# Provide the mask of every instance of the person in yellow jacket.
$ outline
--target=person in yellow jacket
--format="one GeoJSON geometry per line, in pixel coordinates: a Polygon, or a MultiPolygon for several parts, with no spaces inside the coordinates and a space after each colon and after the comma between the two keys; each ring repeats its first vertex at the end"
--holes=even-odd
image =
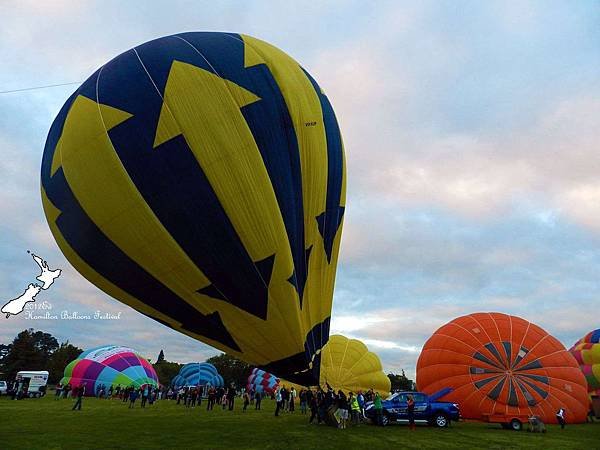
{"type": "Polygon", "coordinates": [[[356,425],[358,425],[359,421],[360,407],[358,400],[358,398],[354,396],[353,392],[349,392],[349,404],[350,406],[352,423],[356,425]]]}

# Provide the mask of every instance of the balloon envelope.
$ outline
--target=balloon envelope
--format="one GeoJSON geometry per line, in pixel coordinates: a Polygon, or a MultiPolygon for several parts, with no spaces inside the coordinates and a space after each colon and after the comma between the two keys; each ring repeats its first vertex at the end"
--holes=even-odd
{"type": "Polygon", "coordinates": [[[225,385],[222,377],[213,364],[203,362],[205,363],[190,363],[183,365],[177,376],[174,377],[171,384],[176,388],[184,386],[200,386],[209,385],[215,387],[221,387],[225,385]]]}
{"type": "Polygon", "coordinates": [[[119,385],[123,387],[133,386],[138,388],[144,385],[158,386],[158,377],[153,367],[146,359],[130,348],[112,345],[93,348],[83,352],[73,361],[66,366],[63,379],[59,382],[63,385],[69,383],[74,387],[84,384],[86,388],[85,396],[95,396],[100,385],[104,385],[107,391],[111,385],[115,388],[119,385]]]}
{"type": "Polygon", "coordinates": [[[332,335],[324,348],[322,354],[320,378],[321,387],[328,384],[335,390],[351,391],[355,392],[373,390],[387,396],[391,389],[391,381],[384,372],[379,357],[374,353],[369,351],[365,344],[355,339],[349,339],[340,335],[332,335]]]}
{"type": "Polygon", "coordinates": [[[278,388],[280,384],[280,379],[275,376],[274,375],[257,368],[254,368],[248,378],[246,388],[247,392],[253,391],[261,393],[270,394],[278,388]]]}
{"type": "Polygon", "coordinates": [[[499,313],[475,313],[455,319],[438,329],[425,344],[417,362],[417,385],[419,390],[431,395],[448,388],[450,392],[439,399],[458,403],[463,417],[471,419],[482,419],[488,414],[540,416],[544,422],[556,422],[555,414],[561,407],[566,409],[566,420],[571,423],[585,421],[588,403],[584,378],[575,360],[559,341],[536,325],[517,317],[499,313]]]}
{"type": "Polygon", "coordinates": [[[310,383],[318,381],[319,351],[328,339],[330,314],[345,202],[345,168],[341,136],[330,101],[315,81],[294,59],[264,41],[235,33],[191,32],[156,39],[125,52],[101,67],[70,96],[52,125],[46,142],[41,170],[42,198],[46,217],[56,241],[68,260],[82,275],[110,295],[163,324],[288,379],[310,383]]]}
{"type": "Polygon", "coordinates": [[[600,396],[600,328],[588,333],[574,345],[569,351],[575,357],[586,380],[589,394],[593,396],[600,396]]]}

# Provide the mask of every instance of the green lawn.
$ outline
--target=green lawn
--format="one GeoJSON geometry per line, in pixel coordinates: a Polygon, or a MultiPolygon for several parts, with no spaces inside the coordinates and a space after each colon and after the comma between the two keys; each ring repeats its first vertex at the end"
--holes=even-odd
{"type": "Polygon", "coordinates": [[[277,417],[273,416],[273,402],[265,399],[262,411],[241,412],[241,402],[236,399],[236,410],[232,412],[216,409],[211,412],[204,408],[188,409],[171,401],[162,401],[142,410],[137,403],[135,410],[129,410],[126,404],[113,400],[84,399],[83,411],[71,411],[72,400],[56,401],[50,396],[45,398],[13,401],[5,397],[0,398],[0,449],[84,449],[189,448],[300,449],[361,449],[432,448],[491,449],[522,448],[593,449],[600,448],[600,423],[568,426],[564,431],[550,425],[547,434],[542,435],[502,430],[498,425],[471,423],[458,423],[447,429],[437,429],[423,426],[411,433],[406,426],[391,426],[384,428],[367,425],[341,430],[325,426],[309,425],[307,417],[298,412],[277,417]]]}

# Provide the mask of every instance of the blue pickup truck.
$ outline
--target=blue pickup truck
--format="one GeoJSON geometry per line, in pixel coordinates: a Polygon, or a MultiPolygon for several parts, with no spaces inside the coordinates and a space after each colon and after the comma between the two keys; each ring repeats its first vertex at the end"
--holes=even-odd
{"type": "MultiPolygon", "coordinates": [[[[439,427],[445,427],[449,425],[450,421],[458,421],[460,416],[460,412],[458,404],[454,403],[432,401],[426,394],[418,392],[405,392],[395,392],[386,399],[382,401],[383,411],[382,423],[384,426],[393,423],[408,423],[407,406],[407,396],[412,395],[415,402],[414,414],[415,416],[415,423],[425,423],[439,427]]],[[[365,415],[374,423],[376,419],[374,406],[372,402],[368,402],[365,407],[365,415]]]]}

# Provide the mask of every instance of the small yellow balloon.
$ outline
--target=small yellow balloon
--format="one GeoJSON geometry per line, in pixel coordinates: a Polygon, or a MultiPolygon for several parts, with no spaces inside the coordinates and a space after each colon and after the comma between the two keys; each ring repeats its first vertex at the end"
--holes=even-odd
{"type": "Polygon", "coordinates": [[[371,389],[384,395],[390,392],[391,388],[390,380],[383,370],[379,357],[374,353],[369,351],[365,344],[355,339],[349,339],[341,335],[332,335],[321,353],[321,360],[320,383],[322,387],[328,384],[334,389],[349,392],[367,391],[371,389]]]}

